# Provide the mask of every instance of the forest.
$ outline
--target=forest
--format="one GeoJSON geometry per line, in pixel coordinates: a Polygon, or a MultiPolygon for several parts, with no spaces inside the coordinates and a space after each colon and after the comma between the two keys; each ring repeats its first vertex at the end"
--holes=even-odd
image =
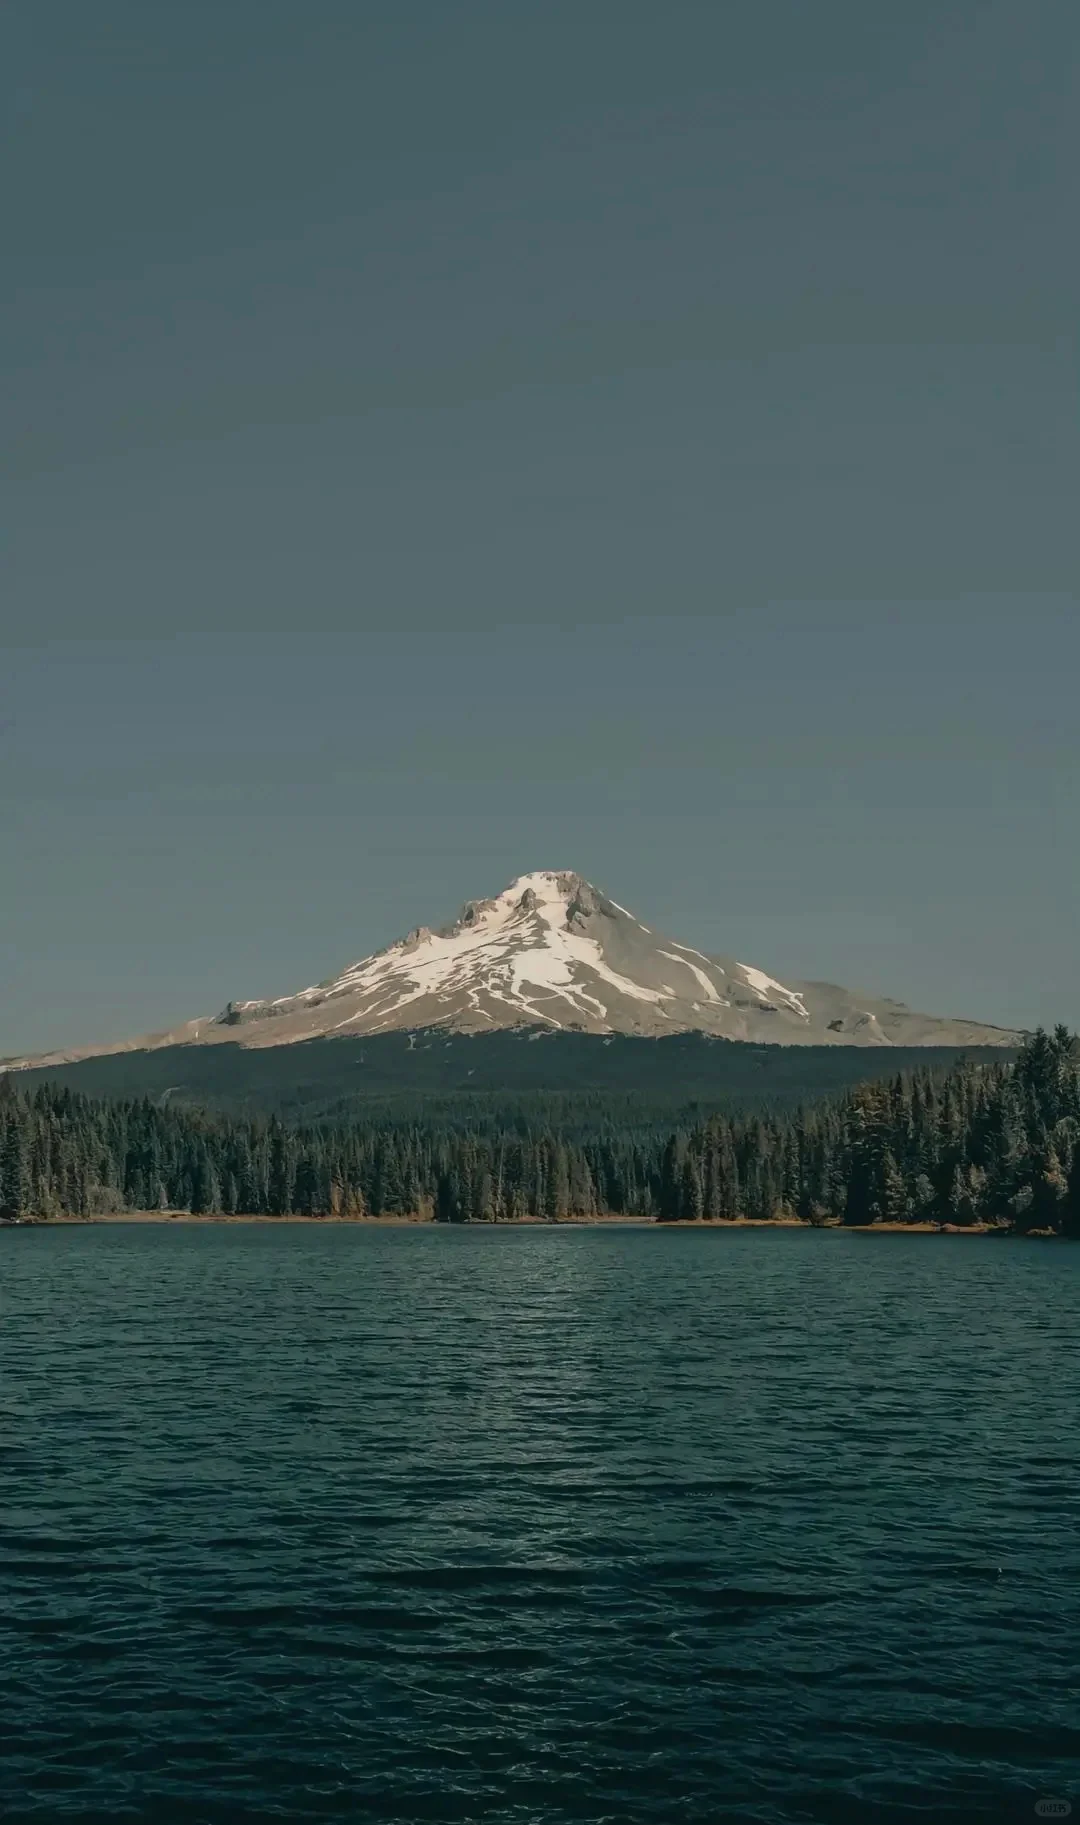
{"type": "Polygon", "coordinates": [[[1015,1055],[1004,1048],[922,1048],[751,1044],[691,1031],[651,1038],[523,1028],[470,1034],[433,1028],[262,1047],[223,1043],[131,1050],[19,1070],[19,1084],[55,1083],[94,1098],[134,1100],[144,1097],[232,1115],[279,1117],[291,1125],[351,1121],[439,1126],[514,1125],[523,1106],[533,1121],[584,1139],[609,1120],[618,1126],[663,1131],[696,1125],[719,1108],[730,1114],[796,1109],[879,1077],[930,1067],[939,1073],[960,1059],[996,1064],[1015,1055]]]}
{"type": "Polygon", "coordinates": [[[431,1119],[378,1119],[370,1114],[292,1125],[275,1115],[244,1117],[141,1099],[97,1100],[52,1083],[21,1086],[15,1073],[0,1079],[0,1211],[7,1220],[169,1209],[200,1214],[339,1216],[414,1214],[455,1223],[624,1216],[670,1222],[744,1218],[858,1225],[910,1221],[992,1226],[1015,1232],[1080,1235],[1080,1039],[1062,1027],[1033,1035],[1013,1061],[958,1061],[943,1073],[931,1065],[867,1082],[795,1111],[719,1112],[671,1131],[610,1120],[599,1108],[593,1129],[568,1134],[527,1098],[470,1127],[431,1119]]]}

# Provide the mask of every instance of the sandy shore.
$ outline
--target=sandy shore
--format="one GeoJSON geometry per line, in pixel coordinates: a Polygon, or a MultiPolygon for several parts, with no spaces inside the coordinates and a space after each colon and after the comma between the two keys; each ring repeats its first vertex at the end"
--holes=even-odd
{"type": "Polygon", "coordinates": [[[979,1235],[1004,1233],[1004,1226],[985,1224],[959,1225],[926,1221],[919,1222],[914,1221],[845,1226],[852,1234],[930,1234],[979,1235]]]}
{"type": "MultiPolygon", "coordinates": [[[[434,1224],[434,1219],[427,1214],[397,1215],[342,1215],[196,1214],[186,1211],[152,1211],[97,1213],[87,1216],[64,1215],[46,1218],[28,1218],[23,1221],[33,1226],[182,1224],[221,1225],[285,1224],[330,1226],[357,1225],[392,1228],[434,1224]]],[[[474,1224],[470,1227],[600,1227],[625,1226],[663,1229],[810,1228],[810,1224],[794,1216],[771,1219],[744,1218],[659,1221],[653,1218],[611,1215],[588,1218],[563,1218],[555,1220],[531,1216],[485,1224],[474,1224]]],[[[913,1234],[970,1236],[1007,1233],[1002,1226],[986,1224],[958,1225],[922,1221],[853,1225],[830,1221],[816,1227],[863,1235],[913,1234]]]]}
{"type": "Polygon", "coordinates": [[[28,1220],[53,1226],[62,1225],[145,1225],[149,1224],[212,1225],[292,1224],[323,1225],[363,1224],[386,1227],[409,1226],[432,1222],[430,1218],[421,1215],[369,1216],[321,1216],[217,1213],[195,1214],[185,1211],[156,1211],[97,1212],[91,1215],[65,1215],[28,1220]]]}
{"type": "MultiPolygon", "coordinates": [[[[157,1211],[98,1213],[86,1216],[70,1215],[24,1219],[28,1224],[53,1226],[194,1224],[201,1225],[289,1225],[405,1227],[436,1224],[431,1216],[419,1213],[407,1215],[322,1215],[318,1216],[254,1214],[195,1214],[185,1211],[157,1211]]],[[[600,1216],[590,1219],[563,1218],[554,1222],[545,1218],[529,1216],[490,1224],[473,1223],[470,1227],[511,1227],[653,1226],[654,1219],[620,1216],[600,1216]]]]}

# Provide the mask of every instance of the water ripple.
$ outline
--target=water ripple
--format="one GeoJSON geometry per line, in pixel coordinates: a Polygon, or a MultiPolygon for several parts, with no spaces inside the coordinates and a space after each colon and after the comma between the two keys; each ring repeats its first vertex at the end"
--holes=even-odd
{"type": "Polygon", "coordinates": [[[799,1232],[326,1230],[284,1224],[268,1228],[38,1229],[0,1232],[0,1816],[7,1822],[354,1820],[544,1825],[752,1822],[1029,1820],[1041,1794],[1080,1799],[1080,1457],[1079,1250],[799,1232]]]}

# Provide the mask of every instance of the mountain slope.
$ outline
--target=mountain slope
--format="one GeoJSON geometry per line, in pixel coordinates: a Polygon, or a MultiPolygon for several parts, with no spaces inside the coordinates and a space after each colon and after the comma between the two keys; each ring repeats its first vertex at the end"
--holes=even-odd
{"type": "Polygon", "coordinates": [[[1017,1045],[1021,1034],[971,1021],[917,1014],[896,1001],[867,999],[826,983],[782,983],[760,969],[661,937],[577,874],[545,871],[522,876],[495,898],[468,903],[455,923],[434,931],[423,927],[320,984],[277,1000],[232,1002],[218,1015],[149,1038],[31,1061],[40,1064],[127,1050],[231,1041],[246,1047],[280,1046],[320,1037],[349,1037],[432,1028],[474,1033],[516,1028],[654,1037],[692,1031],[730,1039],[789,1045],[904,1046],[1017,1045]]]}
{"type": "Polygon", "coordinates": [[[18,1081],[30,1088],[47,1081],[87,1095],[112,1099],[142,1098],[252,1114],[276,1114],[290,1121],[353,1119],[485,1128],[524,1125],[584,1136],[612,1127],[657,1128],[689,1127],[717,1108],[754,1113],[810,1105],[854,1086],[930,1065],[943,1071],[962,1057],[981,1065],[1014,1056],[1002,1047],[936,1048],[754,1045],[690,1031],[656,1038],[580,1033],[533,1027],[458,1034],[441,1027],[418,1032],[400,1030],[361,1037],[316,1038],[296,1045],[251,1047],[235,1043],[175,1045],[115,1052],[21,1070],[18,1081]]]}

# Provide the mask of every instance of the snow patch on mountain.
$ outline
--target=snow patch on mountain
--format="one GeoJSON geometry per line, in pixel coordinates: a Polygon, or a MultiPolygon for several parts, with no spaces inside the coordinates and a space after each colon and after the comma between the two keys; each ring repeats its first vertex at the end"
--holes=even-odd
{"type": "Polygon", "coordinates": [[[324,1037],[434,1028],[470,1033],[507,1028],[654,1036],[692,1029],[720,1038],[775,1044],[882,1045],[1014,1045],[1022,1036],[1010,1031],[914,1013],[896,1001],[873,1001],[825,983],[786,984],[759,968],[709,954],[675,940],[657,938],[635,915],[573,872],[544,870],[523,874],[493,898],[467,902],[456,921],[437,930],[422,926],[313,987],[269,1001],[232,1001],[218,1016],[104,1051],[174,1044],[239,1043],[246,1046],[275,1046],[324,1037]]]}
{"type": "Polygon", "coordinates": [[[717,1003],[722,1003],[725,999],[720,996],[711,980],[700,967],[690,962],[687,957],[679,955],[676,951],[660,950],[659,954],[679,964],[690,971],[700,985],[705,994],[707,1000],[717,1003]]]}
{"type": "Polygon", "coordinates": [[[774,996],[778,997],[802,1017],[809,1019],[809,1014],[804,1004],[802,995],[787,988],[781,983],[758,969],[738,963],[739,969],[750,986],[764,999],[774,996]]]}

